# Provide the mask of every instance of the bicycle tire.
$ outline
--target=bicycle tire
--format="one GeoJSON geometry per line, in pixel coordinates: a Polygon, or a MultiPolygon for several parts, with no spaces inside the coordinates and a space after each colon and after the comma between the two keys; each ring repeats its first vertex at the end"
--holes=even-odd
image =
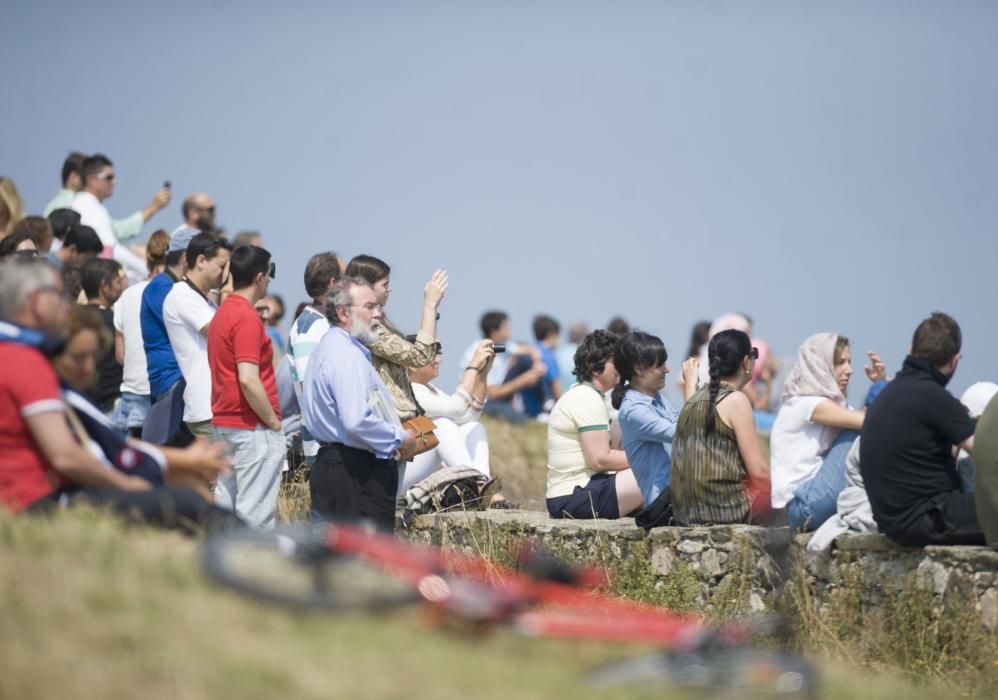
{"type": "Polygon", "coordinates": [[[749,647],[727,647],[680,653],[658,653],[627,659],[602,666],[590,674],[589,681],[595,685],[604,687],[644,681],[660,681],[682,688],[697,690],[723,690],[751,696],[759,694],[769,697],[811,697],[817,692],[819,679],[816,667],[804,658],[787,652],[762,650],[749,647]]]}
{"type": "Polygon", "coordinates": [[[376,611],[413,603],[419,599],[417,593],[410,584],[366,562],[360,557],[338,554],[327,547],[322,536],[324,526],[284,528],[271,532],[261,532],[244,527],[209,536],[202,546],[201,559],[203,569],[211,579],[250,598],[300,609],[335,611],[361,610],[376,611]]]}

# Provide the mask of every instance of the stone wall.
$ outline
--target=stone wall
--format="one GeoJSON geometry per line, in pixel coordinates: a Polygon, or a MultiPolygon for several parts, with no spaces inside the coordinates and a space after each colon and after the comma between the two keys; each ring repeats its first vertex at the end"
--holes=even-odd
{"type": "Polygon", "coordinates": [[[554,521],[542,513],[519,511],[487,511],[420,516],[404,535],[414,540],[463,549],[507,562],[517,542],[527,539],[538,543],[567,562],[597,564],[616,572],[616,588],[623,593],[684,609],[722,615],[766,611],[782,604],[774,591],[789,579],[805,582],[817,610],[823,613],[836,593],[848,588],[854,595],[854,604],[862,608],[881,605],[884,596],[895,596],[906,590],[931,591],[933,604],[941,609],[956,601],[976,612],[987,629],[998,630],[998,551],[982,547],[946,547],[900,548],[879,535],[847,535],[839,538],[830,552],[818,554],[805,552],[806,536],[799,537],[787,547],[774,546],[788,537],[785,529],[770,530],[745,525],[692,528],[659,528],[647,533],[633,525],[633,521],[554,521]],[[775,562],[770,552],[780,552],[775,562]]]}

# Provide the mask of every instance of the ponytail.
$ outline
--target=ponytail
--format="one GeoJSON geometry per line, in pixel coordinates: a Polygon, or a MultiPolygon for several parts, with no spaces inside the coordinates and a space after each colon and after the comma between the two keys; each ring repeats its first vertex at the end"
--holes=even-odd
{"type": "Polygon", "coordinates": [[[611,405],[615,410],[619,410],[623,399],[627,389],[626,380],[621,376],[618,382],[614,387],[611,396],[611,405]]]}
{"type": "Polygon", "coordinates": [[[721,379],[735,374],[744,358],[749,355],[752,349],[751,341],[746,333],[736,330],[726,330],[718,333],[711,339],[708,348],[709,372],[709,409],[706,415],[704,424],[706,433],[714,432],[716,424],[716,410],[715,405],[720,388],[721,379]]]}
{"type": "Polygon", "coordinates": [[[667,358],[666,350],[661,340],[657,337],[641,331],[633,331],[621,337],[615,346],[613,353],[614,366],[619,375],[619,380],[611,395],[611,403],[614,409],[619,409],[629,384],[637,372],[639,368],[657,367],[665,363],[667,358]]]}

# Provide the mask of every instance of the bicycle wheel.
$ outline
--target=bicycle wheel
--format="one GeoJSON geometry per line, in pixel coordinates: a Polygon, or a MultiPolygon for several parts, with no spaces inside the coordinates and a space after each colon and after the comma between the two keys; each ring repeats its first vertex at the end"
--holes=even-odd
{"type": "Polygon", "coordinates": [[[217,582],[252,598],[294,607],[327,610],[377,610],[413,602],[419,598],[412,586],[358,557],[338,554],[329,549],[321,536],[326,525],[312,527],[288,528],[268,533],[243,528],[214,535],[206,539],[202,549],[202,565],[206,573],[217,582]]]}
{"type": "Polygon", "coordinates": [[[818,674],[814,666],[803,658],[789,653],[732,647],[677,654],[663,652],[612,663],[597,669],[588,678],[595,685],[606,686],[645,681],[662,681],[679,687],[702,690],[727,690],[738,694],[786,697],[808,697],[815,694],[818,684],[818,674]]]}

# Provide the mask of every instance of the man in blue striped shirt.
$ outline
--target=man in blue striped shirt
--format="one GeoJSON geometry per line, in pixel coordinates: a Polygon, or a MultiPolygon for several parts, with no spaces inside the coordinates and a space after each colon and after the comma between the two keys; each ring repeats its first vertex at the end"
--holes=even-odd
{"type": "Polygon", "coordinates": [[[310,356],[304,378],[301,403],[303,423],[321,445],[309,478],[313,513],[322,518],[349,519],[369,519],[382,530],[393,530],[400,453],[413,450],[416,440],[403,429],[387,389],[370,362],[371,354],[364,344],[376,340],[382,311],[368,282],[358,278],[345,278],[328,296],[325,308],[331,326],[310,356]]]}

